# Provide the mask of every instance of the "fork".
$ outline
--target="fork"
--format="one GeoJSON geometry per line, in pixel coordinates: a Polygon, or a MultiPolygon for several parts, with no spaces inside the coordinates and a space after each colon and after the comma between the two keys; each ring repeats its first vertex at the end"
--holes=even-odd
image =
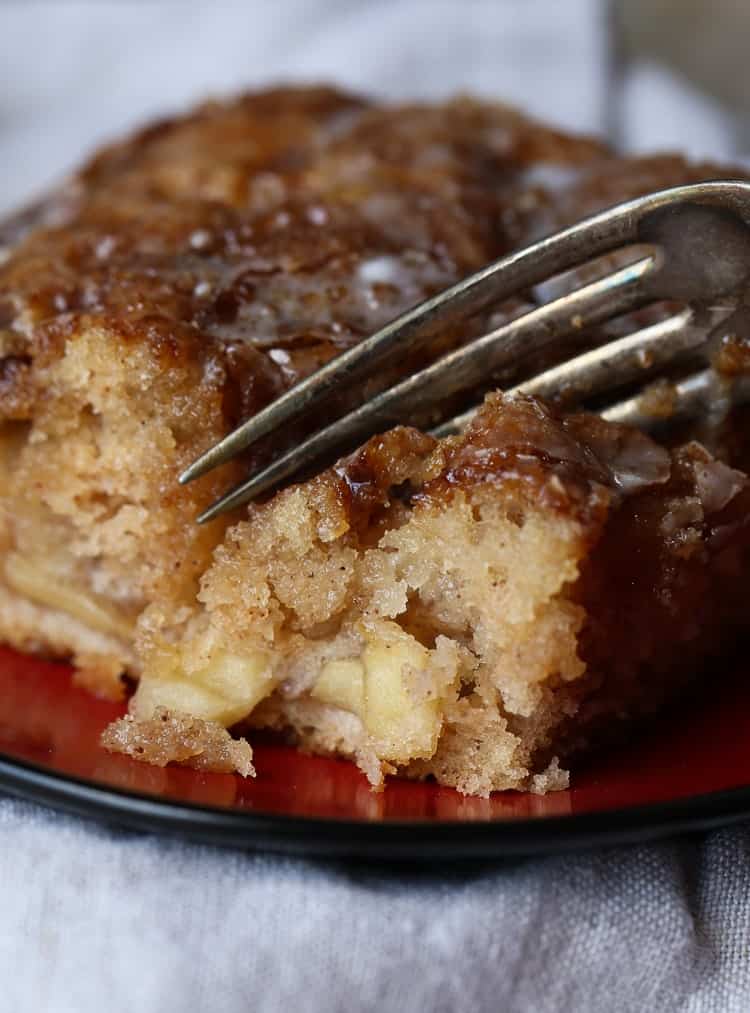
{"type": "Polygon", "coordinates": [[[623,398],[623,390],[675,373],[676,367],[693,368],[699,354],[705,367],[673,380],[669,395],[669,419],[692,417],[723,404],[750,397],[750,377],[729,384],[708,365],[716,339],[750,326],[742,311],[744,289],[750,286],[750,182],[714,181],[671,188],[614,206],[492,263],[408,311],[354,347],[343,352],[211,447],[178,477],[181,484],[192,481],[289,423],[309,420],[351,384],[367,382],[373,395],[358,407],[320,429],[225,494],[198,517],[200,524],[352,449],[376,432],[417,419],[441,423],[430,430],[438,437],[461,431],[477,409],[446,419],[446,402],[491,384],[532,354],[544,353],[557,363],[506,388],[506,393],[552,398],[564,394],[565,407],[585,407],[597,399],[596,410],[606,419],[651,429],[666,421],[638,392],[623,398]],[[496,327],[391,386],[387,372],[408,354],[428,349],[435,337],[514,296],[562,283],[584,265],[622,257],[624,248],[635,258],[496,327]],[[582,330],[667,301],[674,311],[652,323],[565,359],[565,348],[582,330]]]}

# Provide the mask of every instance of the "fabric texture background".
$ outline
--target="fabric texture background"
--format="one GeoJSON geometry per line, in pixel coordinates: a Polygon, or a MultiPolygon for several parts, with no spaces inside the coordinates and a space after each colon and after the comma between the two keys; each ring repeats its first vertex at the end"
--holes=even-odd
{"type": "MultiPolygon", "coordinates": [[[[199,1010],[226,1013],[401,1011],[529,1011],[738,1013],[750,1009],[750,833],[746,826],[654,844],[528,861],[391,867],[254,855],[103,828],[22,802],[0,799],[0,1011],[19,1013],[164,1013],[199,1010]]],[[[3,1],[0,5],[0,212],[32,197],[80,160],[81,152],[151,115],[179,108],[203,95],[284,79],[330,79],[392,97],[445,95],[462,89],[498,96],[569,128],[602,131],[613,122],[604,6],[595,0],[412,0],[348,3],[343,0],[259,0],[255,3],[3,1]]],[[[630,68],[615,109],[620,138],[633,150],[670,147],[721,158],[732,150],[732,124],[716,104],[652,64],[630,68]]]]}
{"type": "Polygon", "coordinates": [[[255,855],[105,829],[8,799],[0,804],[0,895],[3,911],[0,944],[1,1009],[66,1013],[170,1011],[338,1013],[396,1011],[443,1013],[498,1010],[509,1013],[685,1011],[705,1013],[746,1013],[750,995],[750,832],[734,828],[648,846],[601,850],[588,854],[508,862],[390,867],[255,855]]]}

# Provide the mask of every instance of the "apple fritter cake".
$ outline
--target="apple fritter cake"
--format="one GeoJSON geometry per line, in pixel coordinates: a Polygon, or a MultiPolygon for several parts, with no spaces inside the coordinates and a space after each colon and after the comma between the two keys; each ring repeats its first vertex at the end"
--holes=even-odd
{"type": "MultiPolygon", "coordinates": [[[[308,749],[352,756],[375,786],[390,772],[435,779],[473,794],[511,787],[543,791],[566,785],[565,758],[671,699],[748,622],[742,594],[750,574],[747,485],[738,430],[710,452],[689,435],[672,448],[592,416],[563,414],[535,401],[492,394],[466,434],[439,442],[410,427],[382,434],[329,470],[244,511],[198,528],[193,519],[230,483],[279,448],[267,444],[185,488],[176,475],[201,452],[296,381],[409,307],[502,254],[603,206],[668,185],[738,175],[737,171],[687,163],[677,156],[619,159],[597,141],[560,134],[497,104],[463,98],[436,105],[385,106],[326,88],[279,88],[207,105],[103,150],[47,202],[6,230],[6,258],[0,266],[0,444],[2,448],[0,637],[25,650],[73,658],[81,680],[96,692],[120,696],[136,680],[128,717],[109,727],[104,745],[148,761],[252,773],[251,750],[241,733],[249,726],[280,729],[308,749]]],[[[531,291],[495,312],[510,315],[535,302],[531,291]]],[[[473,336],[469,327],[441,336],[444,348],[473,336]]]]}

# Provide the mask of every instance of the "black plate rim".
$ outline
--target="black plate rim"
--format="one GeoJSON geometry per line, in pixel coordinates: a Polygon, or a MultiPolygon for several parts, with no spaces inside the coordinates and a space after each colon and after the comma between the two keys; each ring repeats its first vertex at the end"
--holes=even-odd
{"type": "Polygon", "coordinates": [[[712,829],[750,818],[750,785],[665,801],[592,812],[530,819],[446,821],[377,821],[315,818],[252,810],[213,807],[134,792],[66,774],[0,753],[0,788],[11,795],[83,817],[136,830],[184,837],[209,844],[308,856],[409,861],[514,858],[582,850],[595,847],[644,842],[684,832],[712,829]]]}

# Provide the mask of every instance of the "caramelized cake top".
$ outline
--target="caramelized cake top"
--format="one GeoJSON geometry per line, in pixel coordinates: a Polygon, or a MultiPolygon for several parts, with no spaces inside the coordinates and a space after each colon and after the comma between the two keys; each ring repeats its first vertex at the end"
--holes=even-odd
{"type": "Polygon", "coordinates": [[[2,409],[9,417],[29,417],[34,397],[33,367],[59,355],[66,338],[85,326],[103,326],[124,341],[146,341],[163,364],[197,359],[222,387],[228,426],[253,413],[288,386],[405,309],[531,237],[605,203],[667,183],[707,176],[707,167],[688,167],[678,158],[612,163],[600,142],[567,136],[530,122],[504,106],[462,98],[440,105],[383,106],[327,88],[278,88],[203,106],[192,114],[156,124],[100,153],[36,215],[41,222],[0,269],[0,313],[2,409]]]}

